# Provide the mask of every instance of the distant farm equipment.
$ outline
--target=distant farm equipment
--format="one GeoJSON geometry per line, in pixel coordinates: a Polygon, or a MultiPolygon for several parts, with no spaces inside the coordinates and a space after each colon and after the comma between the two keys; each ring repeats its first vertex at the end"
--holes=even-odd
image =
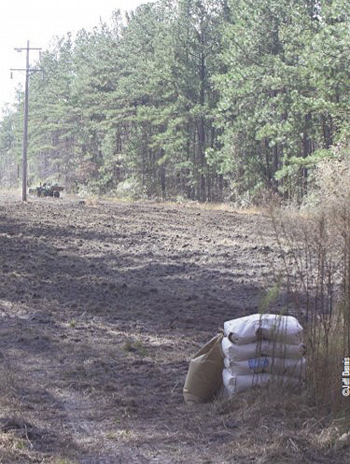
{"type": "Polygon", "coordinates": [[[39,197],[50,197],[59,198],[60,196],[60,191],[61,193],[64,189],[65,188],[56,184],[53,185],[45,183],[37,187],[29,189],[29,194],[33,194],[38,196],[39,197]]]}

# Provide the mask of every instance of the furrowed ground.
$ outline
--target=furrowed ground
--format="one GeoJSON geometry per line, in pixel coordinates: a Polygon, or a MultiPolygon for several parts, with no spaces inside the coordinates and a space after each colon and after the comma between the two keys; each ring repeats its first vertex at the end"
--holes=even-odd
{"type": "Polygon", "coordinates": [[[295,394],[288,397],[268,399],[264,392],[252,391],[231,400],[220,400],[200,406],[186,406],[183,401],[182,389],[190,357],[217,332],[225,320],[256,312],[264,292],[273,282],[271,264],[279,261],[279,249],[274,243],[269,220],[263,215],[226,210],[147,203],[83,202],[76,198],[50,199],[32,199],[26,205],[3,194],[0,201],[0,462],[8,464],[154,464],[339,463],[350,462],[347,450],[334,448],[335,438],[341,428],[319,415],[318,410],[295,394]]]}

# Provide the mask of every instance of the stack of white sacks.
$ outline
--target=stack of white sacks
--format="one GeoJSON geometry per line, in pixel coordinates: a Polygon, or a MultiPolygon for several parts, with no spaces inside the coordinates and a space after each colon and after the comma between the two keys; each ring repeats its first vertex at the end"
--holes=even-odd
{"type": "Polygon", "coordinates": [[[231,320],[224,323],[224,337],[222,341],[222,348],[224,356],[223,382],[226,392],[229,396],[248,389],[256,385],[265,385],[270,381],[275,379],[286,384],[297,384],[305,378],[305,348],[302,342],[302,328],[297,319],[291,316],[281,316],[270,314],[255,314],[253,315],[231,320]]]}

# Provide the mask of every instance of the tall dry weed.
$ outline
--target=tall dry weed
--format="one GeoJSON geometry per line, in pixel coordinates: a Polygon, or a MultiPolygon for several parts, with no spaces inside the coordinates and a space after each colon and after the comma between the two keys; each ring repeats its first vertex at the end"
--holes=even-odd
{"type": "Polygon", "coordinates": [[[285,293],[286,310],[298,316],[305,328],[308,366],[307,371],[307,383],[309,391],[316,403],[334,411],[350,406],[350,398],[342,397],[342,379],[343,359],[350,356],[350,200],[343,196],[341,200],[333,201],[329,198],[327,203],[312,210],[305,210],[301,213],[296,210],[273,210],[272,217],[275,234],[281,252],[282,264],[279,277],[283,283],[282,288],[285,293]]]}

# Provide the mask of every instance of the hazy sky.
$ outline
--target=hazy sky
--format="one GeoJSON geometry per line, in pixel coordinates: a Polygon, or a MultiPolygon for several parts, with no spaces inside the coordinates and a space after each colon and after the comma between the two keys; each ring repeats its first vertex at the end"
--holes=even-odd
{"type": "MultiPolygon", "coordinates": [[[[47,48],[51,38],[56,35],[63,35],[69,32],[75,32],[83,28],[90,30],[99,24],[100,17],[107,22],[110,18],[112,11],[117,9],[128,10],[134,10],[139,4],[148,2],[146,0],[0,0],[0,109],[8,102],[13,101],[15,87],[19,84],[24,84],[25,73],[13,72],[13,80],[10,79],[10,68],[25,68],[25,52],[19,53],[14,50],[15,47],[26,47],[27,40],[31,41],[29,46],[47,48]]],[[[33,51],[31,55],[31,62],[39,57],[37,52],[33,51]]]]}

